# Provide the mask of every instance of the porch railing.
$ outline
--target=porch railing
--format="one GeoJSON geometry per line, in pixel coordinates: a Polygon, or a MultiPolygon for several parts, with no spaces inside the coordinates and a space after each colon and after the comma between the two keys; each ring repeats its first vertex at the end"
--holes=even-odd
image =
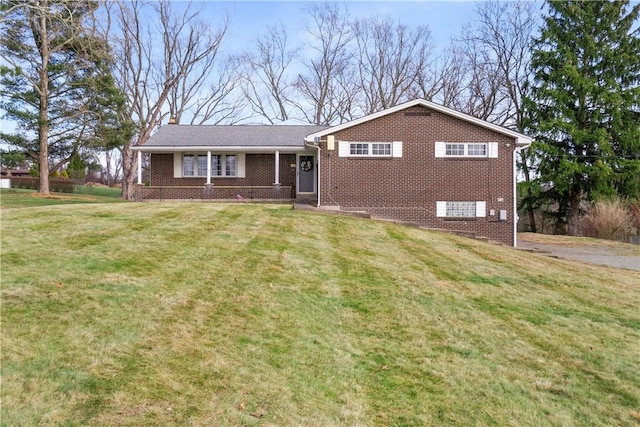
{"type": "Polygon", "coordinates": [[[136,189],[135,199],[139,201],[146,200],[243,200],[250,201],[257,200],[286,200],[295,198],[295,187],[282,185],[278,186],[220,186],[216,185],[206,186],[145,186],[139,185],[136,189]]]}

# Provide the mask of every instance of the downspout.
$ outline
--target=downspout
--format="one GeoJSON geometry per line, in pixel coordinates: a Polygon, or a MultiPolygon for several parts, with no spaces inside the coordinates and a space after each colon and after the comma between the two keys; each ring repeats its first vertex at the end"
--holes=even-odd
{"type": "Polygon", "coordinates": [[[525,145],[518,147],[518,140],[516,139],[516,144],[513,151],[513,215],[513,246],[517,248],[517,224],[518,220],[517,205],[517,161],[517,154],[521,152],[524,149],[528,148],[531,144],[530,142],[525,145]]]}
{"type": "Polygon", "coordinates": [[[317,178],[316,185],[317,199],[317,203],[316,207],[318,208],[321,206],[320,199],[321,188],[320,183],[320,169],[321,153],[321,149],[319,145],[315,143],[309,144],[305,138],[304,142],[304,146],[308,148],[317,148],[317,178]]]}
{"type": "Polygon", "coordinates": [[[517,247],[517,224],[518,220],[517,205],[517,184],[516,186],[517,177],[516,155],[520,152],[520,148],[516,146],[512,152],[513,160],[513,177],[512,181],[513,189],[512,188],[513,194],[513,247],[517,247]]]}

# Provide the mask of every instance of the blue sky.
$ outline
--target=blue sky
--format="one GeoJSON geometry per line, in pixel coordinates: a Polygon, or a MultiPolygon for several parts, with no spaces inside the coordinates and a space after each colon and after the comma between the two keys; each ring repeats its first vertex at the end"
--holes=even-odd
{"type": "MultiPolygon", "coordinates": [[[[295,34],[303,33],[306,17],[303,9],[312,3],[303,1],[204,1],[193,5],[203,9],[213,23],[220,22],[222,14],[226,11],[230,13],[232,20],[225,46],[228,53],[246,49],[254,38],[265,32],[268,26],[283,24],[292,40],[295,34]]],[[[374,16],[391,17],[401,23],[411,26],[427,25],[430,29],[438,51],[449,43],[451,37],[459,34],[465,24],[472,19],[475,2],[454,0],[446,1],[423,0],[419,1],[357,1],[339,2],[347,7],[352,17],[360,18],[374,16]]]]}
{"type": "MultiPolygon", "coordinates": [[[[201,10],[199,17],[212,24],[221,23],[227,11],[231,17],[231,24],[227,35],[223,43],[223,54],[238,54],[251,48],[254,39],[264,33],[268,26],[284,25],[290,39],[292,49],[297,43],[296,37],[302,37],[305,29],[306,17],[304,9],[314,2],[302,1],[226,1],[205,0],[194,1],[192,7],[201,10]]],[[[388,16],[401,23],[410,26],[426,25],[430,28],[437,53],[448,45],[451,36],[459,35],[464,25],[472,19],[475,2],[455,0],[444,1],[426,0],[414,1],[357,1],[337,2],[345,5],[353,18],[362,18],[376,16],[384,17],[388,16]]],[[[0,129],[6,132],[12,132],[15,124],[0,118],[0,129]]],[[[175,7],[180,3],[186,6],[186,2],[176,2],[175,7]]],[[[0,117],[4,112],[0,111],[0,117]]]]}

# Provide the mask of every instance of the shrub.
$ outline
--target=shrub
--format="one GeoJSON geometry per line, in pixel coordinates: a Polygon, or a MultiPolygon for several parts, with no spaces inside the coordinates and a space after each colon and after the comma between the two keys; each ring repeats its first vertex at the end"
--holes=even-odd
{"type": "Polygon", "coordinates": [[[632,214],[626,207],[624,202],[617,198],[603,199],[595,201],[587,208],[586,213],[582,219],[582,223],[583,233],[587,236],[613,240],[625,241],[627,238],[635,233],[632,214]]]}
{"type": "Polygon", "coordinates": [[[629,205],[629,211],[631,215],[632,219],[633,225],[636,229],[637,234],[640,235],[640,201],[635,202],[629,205]]]}
{"type": "MultiPolygon", "coordinates": [[[[35,177],[11,177],[11,186],[14,188],[30,189],[37,190],[39,189],[39,178],[35,177]]],[[[50,179],[49,181],[50,191],[55,192],[70,193],[74,193],[74,186],[73,182],[68,180],[62,179],[50,179]]]]}

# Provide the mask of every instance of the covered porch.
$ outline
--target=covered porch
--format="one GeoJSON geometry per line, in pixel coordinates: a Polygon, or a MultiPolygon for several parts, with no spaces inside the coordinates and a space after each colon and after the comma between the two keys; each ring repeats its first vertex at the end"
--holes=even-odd
{"type": "Polygon", "coordinates": [[[315,152],[306,149],[294,150],[286,150],[233,152],[216,150],[189,150],[168,153],[155,150],[137,150],[137,177],[136,200],[199,200],[206,201],[225,200],[248,201],[272,201],[279,202],[299,199],[312,200],[317,199],[317,157],[315,152]],[[143,174],[144,169],[148,169],[149,174],[143,174]]]}
{"type": "Polygon", "coordinates": [[[138,183],[137,200],[163,200],[176,199],[199,200],[250,200],[261,201],[301,199],[317,199],[318,185],[318,146],[304,142],[307,136],[326,127],[310,125],[186,125],[170,124],[161,127],[149,140],[133,149],[137,154],[138,183]],[[143,167],[149,172],[143,175],[143,167]]]}

